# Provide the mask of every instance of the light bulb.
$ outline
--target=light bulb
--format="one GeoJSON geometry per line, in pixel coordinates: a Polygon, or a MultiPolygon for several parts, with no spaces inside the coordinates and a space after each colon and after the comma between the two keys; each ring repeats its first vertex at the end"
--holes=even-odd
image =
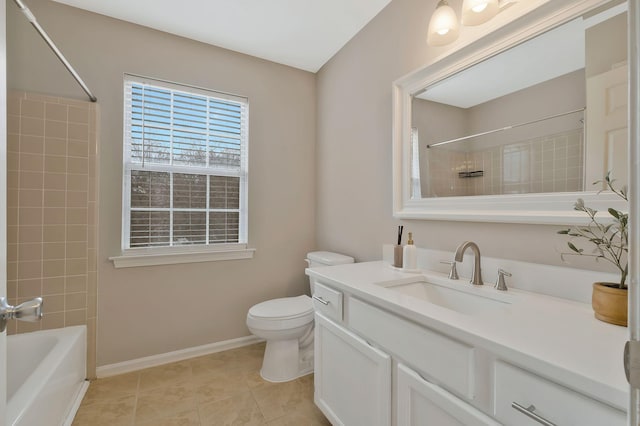
{"type": "Polygon", "coordinates": [[[462,21],[463,25],[473,26],[483,24],[495,16],[499,10],[499,0],[464,0],[462,7],[462,21]]]}
{"type": "Polygon", "coordinates": [[[431,18],[429,23],[427,41],[429,45],[438,46],[444,45],[452,42],[457,39],[459,30],[458,20],[455,11],[451,7],[446,0],[441,0],[438,4],[431,18]]]}

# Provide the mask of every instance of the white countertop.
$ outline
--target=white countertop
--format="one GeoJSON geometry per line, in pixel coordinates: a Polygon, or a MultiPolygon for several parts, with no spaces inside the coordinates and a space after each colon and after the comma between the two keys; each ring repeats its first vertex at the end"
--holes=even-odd
{"type": "Polygon", "coordinates": [[[590,305],[515,289],[500,293],[490,285],[474,287],[463,276],[457,281],[450,281],[441,273],[424,271],[424,275],[403,272],[382,261],[370,262],[307,269],[305,273],[316,277],[338,289],[418,323],[487,350],[504,359],[625,411],[628,403],[628,388],[622,362],[624,345],[628,338],[628,328],[608,324],[595,319],[590,305]],[[382,285],[414,282],[425,276],[431,276],[475,294],[509,302],[494,312],[489,311],[474,315],[466,315],[387,288],[382,285]]]}

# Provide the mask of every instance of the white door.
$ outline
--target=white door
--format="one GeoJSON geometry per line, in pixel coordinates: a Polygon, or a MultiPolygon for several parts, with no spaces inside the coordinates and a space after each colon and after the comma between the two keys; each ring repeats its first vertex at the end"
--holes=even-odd
{"type": "Polygon", "coordinates": [[[402,364],[398,364],[397,373],[397,382],[398,386],[397,397],[397,426],[428,426],[432,425],[443,426],[499,426],[500,424],[470,405],[436,385],[428,382],[415,372],[402,364]]]}
{"type": "Polygon", "coordinates": [[[586,143],[585,182],[585,190],[589,191],[603,189],[604,187],[591,187],[592,182],[603,180],[607,172],[611,172],[611,176],[618,181],[618,187],[628,183],[628,85],[627,66],[623,65],[587,79],[586,143]]]}
{"type": "MultiPolygon", "coordinates": [[[[6,66],[6,0],[0,0],[0,297],[6,297],[6,249],[7,245],[6,232],[6,154],[7,147],[6,140],[7,129],[6,124],[7,119],[6,66]]],[[[4,424],[6,408],[6,330],[0,334],[0,424],[4,424]]]]}
{"type": "Polygon", "coordinates": [[[337,325],[317,312],[315,318],[315,373],[314,378],[315,388],[314,399],[316,404],[334,426],[387,426],[391,424],[391,359],[389,355],[371,346],[354,334],[337,325]]]}

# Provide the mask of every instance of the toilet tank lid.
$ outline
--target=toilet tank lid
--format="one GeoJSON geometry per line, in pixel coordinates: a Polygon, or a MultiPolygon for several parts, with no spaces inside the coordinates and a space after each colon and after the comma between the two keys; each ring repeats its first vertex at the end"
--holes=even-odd
{"type": "Polygon", "coordinates": [[[326,265],[334,265],[354,263],[354,258],[352,257],[336,253],[325,251],[315,251],[307,254],[307,258],[312,261],[326,265]]]}

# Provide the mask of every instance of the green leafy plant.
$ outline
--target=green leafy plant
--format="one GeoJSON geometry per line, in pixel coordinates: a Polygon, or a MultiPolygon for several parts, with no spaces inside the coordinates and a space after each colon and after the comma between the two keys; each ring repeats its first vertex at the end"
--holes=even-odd
{"type": "MultiPolygon", "coordinates": [[[[597,261],[602,259],[614,265],[620,271],[620,280],[617,287],[623,289],[627,288],[626,282],[628,273],[628,214],[613,208],[606,209],[613,220],[608,224],[599,223],[596,217],[597,211],[586,206],[580,197],[574,205],[574,210],[585,212],[590,219],[587,226],[578,226],[558,231],[558,234],[568,235],[573,239],[584,239],[596,246],[592,252],[586,252],[571,241],[566,242],[571,252],[561,254],[562,260],[566,256],[584,256],[593,257],[597,261]]],[[[615,179],[611,179],[608,172],[604,180],[608,189],[626,201],[628,201],[627,194],[627,186],[622,186],[619,190],[614,187],[615,179]]],[[[603,183],[598,181],[593,184],[603,183]]]]}

